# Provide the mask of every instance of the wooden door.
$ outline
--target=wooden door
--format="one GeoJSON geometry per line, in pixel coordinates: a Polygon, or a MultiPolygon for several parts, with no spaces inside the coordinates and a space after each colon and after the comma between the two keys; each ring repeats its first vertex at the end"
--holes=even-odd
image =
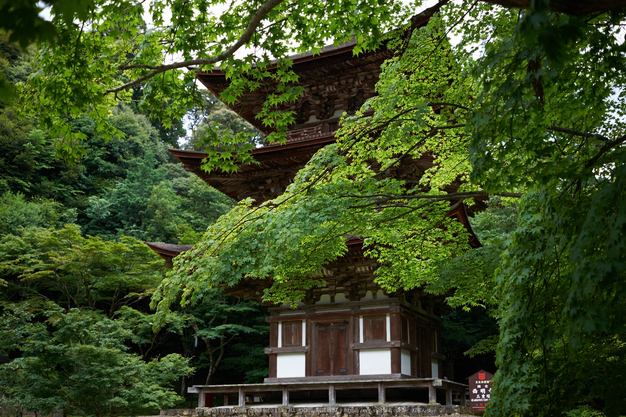
{"type": "Polygon", "coordinates": [[[314,374],[316,376],[347,375],[348,339],[348,322],[336,322],[332,323],[316,323],[315,328],[315,343],[314,374]]]}
{"type": "Polygon", "coordinates": [[[331,341],[331,348],[332,356],[331,354],[332,375],[347,375],[348,339],[348,322],[342,322],[340,323],[335,323],[331,324],[333,337],[331,341]]]}

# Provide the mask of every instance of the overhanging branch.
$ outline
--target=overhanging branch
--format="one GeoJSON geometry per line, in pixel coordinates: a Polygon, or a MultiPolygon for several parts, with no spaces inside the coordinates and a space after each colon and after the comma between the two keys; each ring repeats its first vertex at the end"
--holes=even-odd
{"type": "Polygon", "coordinates": [[[209,58],[202,58],[173,63],[172,64],[155,66],[145,65],[128,66],[124,69],[137,68],[151,69],[152,71],[147,74],[115,88],[107,89],[104,94],[116,93],[145,81],[159,74],[170,70],[195,66],[201,66],[215,64],[231,56],[244,45],[248,43],[264,17],[273,9],[285,0],[268,0],[257,10],[251,18],[247,28],[237,42],[228,49],[215,57],[209,58]]]}
{"type": "Polygon", "coordinates": [[[604,136],[599,134],[595,134],[587,132],[582,132],[567,128],[556,126],[548,126],[546,129],[550,131],[568,134],[585,138],[590,138],[597,139],[604,142],[610,142],[610,139],[604,136]]]}
{"type": "Polygon", "coordinates": [[[460,192],[441,194],[419,194],[397,195],[380,194],[362,195],[347,195],[346,198],[375,200],[371,202],[363,205],[353,206],[353,208],[362,208],[375,205],[380,206],[398,204],[402,204],[407,200],[429,200],[430,202],[445,201],[457,201],[475,198],[488,199],[492,196],[496,196],[514,198],[518,198],[522,197],[522,193],[516,193],[506,192],[489,194],[485,191],[471,191],[467,192],[460,192]]]}
{"type": "MultiPolygon", "coordinates": [[[[626,0],[551,0],[549,6],[552,11],[569,15],[578,16],[600,13],[604,13],[626,7],[626,0]]],[[[507,8],[529,9],[531,6],[531,0],[480,0],[484,2],[497,5],[507,8]]]]}

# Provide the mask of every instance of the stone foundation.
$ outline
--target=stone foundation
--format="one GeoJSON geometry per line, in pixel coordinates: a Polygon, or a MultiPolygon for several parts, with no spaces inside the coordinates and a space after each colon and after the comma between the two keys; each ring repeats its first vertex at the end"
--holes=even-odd
{"type": "Polygon", "coordinates": [[[464,417],[472,417],[469,407],[454,405],[386,405],[352,406],[348,405],[326,406],[285,406],[273,406],[236,407],[196,408],[197,417],[411,417],[418,416],[441,417],[447,416],[464,417]]]}
{"type": "Polygon", "coordinates": [[[161,410],[160,412],[160,416],[162,417],[166,416],[181,417],[198,417],[198,409],[169,409],[167,410],[161,410]]]}

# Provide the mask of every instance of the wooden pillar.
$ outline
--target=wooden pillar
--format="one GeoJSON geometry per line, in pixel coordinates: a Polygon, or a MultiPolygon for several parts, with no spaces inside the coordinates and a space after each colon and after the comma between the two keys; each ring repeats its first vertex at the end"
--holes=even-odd
{"type": "Polygon", "coordinates": [[[466,406],[466,390],[463,388],[460,392],[461,397],[460,399],[460,403],[462,406],[466,406]]]}
{"type": "Polygon", "coordinates": [[[270,334],[269,347],[277,347],[278,345],[278,322],[270,322],[270,334]]]}
{"type": "Polygon", "coordinates": [[[434,404],[437,402],[436,399],[436,389],[433,384],[435,382],[431,381],[428,387],[429,391],[429,404],[434,404]]]}
{"type": "Polygon", "coordinates": [[[446,397],[445,401],[445,405],[452,405],[452,390],[450,386],[448,384],[445,389],[446,397]]]}
{"type": "Polygon", "coordinates": [[[238,401],[238,405],[241,406],[245,406],[245,394],[242,386],[239,389],[238,401]]]}
{"type": "Polygon", "coordinates": [[[378,401],[380,404],[384,404],[386,401],[386,395],[384,384],[381,382],[379,382],[378,385],[378,401]]]}
{"type": "MultiPolygon", "coordinates": [[[[411,317],[408,321],[409,344],[410,344],[416,347],[418,346],[417,328],[415,319],[411,317]]],[[[419,361],[419,348],[418,351],[411,351],[410,355],[411,361],[411,376],[415,377],[419,377],[419,369],[418,365],[419,361]]]]}
{"type": "Polygon", "coordinates": [[[288,387],[283,387],[282,394],[282,405],[284,406],[288,406],[289,404],[289,392],[287,388],[288,387]]]}
{"type": "Polygon", "coordinates": [[[356,350],[352,349],[355,343],[358,343],[358,329],[355,329],[355,321],[358,322],[358,320],[355,320],[354,313],[354,309],[353,309],[350,317],[348,323],[348,346],[349,348],[347,356],[347,374],[352,375],[358,374],[358,370],[356,368],[357,361],[355,357],[356,350]],[[355,337],[357,338],[355,341],[355,337]]]}
{"type": "Polygon", "coordinates": [[[275,354],[270,354],[269,357],[269,378],[276,378],[277,372],[277,355],[275,354]]]}
{"type": "Polygon", "coordinates": [[[229,398],[228,394],[224,394],[224,406],[228,406],[229,404],[229,398]]]}
{"type": "Polygon", "coordinates": [[[205,405],[205,396],[203,388],[200,388],[198,391],[198,407],[204,407],[205,405]]]}
{"type": "Polygon", "coordinates": [[[396,312],[394,312],[389,315],[389,321],[390,329],[388,329],[389,341],[395,341],[397,344],[397,346],[391,348],[391,372],[395,374],[401,373],[401,346],[399,342],[402,338],[402,327],[401,316],[396,312]]]}
{"type": "Polygon", "coordinates": [[[391,347],[390,349],[391,367],[391,372],[394,374],[400,374],[401,372],[401,348],[399,347],[391,347]]]}
{"type": "Polygon", "coordinates": [[[335,405],[336,403],[336,393],[335,386],[333,385],[329,385],[329,404],[331,405],[335,405]]]}
{"type": "MultiPolygon", "coordinates": [[[[270,322],[270,342],[269,347],[274,348],[278,346],[278,322],[270,322]]],[[[277,368],[277,359],[276,354],[269,354],[269,378],[276,378],[277,368]]]]}

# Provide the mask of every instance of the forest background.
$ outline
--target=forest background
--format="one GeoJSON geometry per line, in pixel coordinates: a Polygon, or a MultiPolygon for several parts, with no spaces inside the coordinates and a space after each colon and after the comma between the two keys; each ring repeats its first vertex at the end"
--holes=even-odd
{"type": "MultiPolygon", "coordinates": [[[[234,202],[186,171],[167,153],[167,147],[179,147],[178,140],[185,134],[181,121],[168,130],[135,107],[122,104],[112,109],[111,123],[126,136],[105,141],[91,129],[93,122],[86,117],[76,121],[77,128],[86,134],[87,157],[72,165],[56,158],[51,138],[38,127],[36,120],[20,118],[6,104],[2,110],[2,195],[0,199],[0,270],[4,281],[1,349],[4,359],[15,361],[1,366],[4,412],[33,411],[46,412],[63,407],[68,413],[120,415],[154,412],[160,408],[194,404],[174,395],[173,385],[183,397],[187,386],[197,383],[261,382],[269,367],[263,351],[269,332],[260,306],[217,295],[200,305],[173,312],[162,330],[153,335],[154,312],[149,308],[150,296],[165,275],[165,262],[153,253],[142,241],[195,244],[206,227],[232,207],[234,202]]],[[[454,338],[468,339],[452,347],[456,359],[479,338],[495,334],[495,323],[478,312],[480,323],[472,327],[470,316],[453,321],[454,338]]],[[[31,74],[28,55],[2,38],[4,70],[11,82],[22,82],[31,74]]],[[[253,129],[212,97],[208,97],[201,110],[203,123],[220,120],[223,128],[230,126],[234,133],[253,129]]],[[[487,356],[485,366],[494,366],[487,356]]],[[[194,138],[185,145],[193,148],[194,138]]]]}
{"type": "Polygon", "coordinates": [[[53,21],[41,20],[36,1],[0,2],[8,37],[3,42],[3,158],[2,351],[9,362],[0,366],[6,406],[47,412],[62,406],[69,414],[126,415],[174,405],[177,400],[165,385],[191,373],[188,359],[218,382],[217,362],[229,366],[220,346],[230,340],[235,368],[259,372],[238,377],[251,381],[261,376],[262,340],[253,354],[253,338],[264,339],[257,306],[221,297],[213,288],[249,276],[271,276],[276,282],[266,295],[267,301],[296,302],[315,283],[311,274],[346,250],[342,237],[349,232],[362,234],[370,255],[379,260],[379,282],[389,291],[425,286],[428,291],[447,295],[454,312],[447,319],[451,358],[475,344],[473,353],[496,354],[498,368],[489,415],[622,415],[626,405],[621,383],[626,376],[624,281],[626,210],[624,199],[624,4],[547,1],[440,2],[442,13],[421,30],[415,30],[417,4],[369,1],[324,3],[270,0],[261,4],[242,2],[216,18],[204,0],[153,2],[150,10],[156,29],[145,28],[143,4],[120,1],[51,1],[53,21]],[[228,211],[232,203],[171,163],[164,148],[182,136],[180,119],[189,112],[204,113],[200,144],[208,153],[206,168],[233,169],[262,138],[232,117],[217,118],[225,109],[197,89],[192,68],[222,64],[232,82],[221,98],[231,103],[244,92],[272,83],[277,94],[269,94],[260,114],[272,131],[267,140],[283,141],[294,114],[279,111],[281,103],[298,100],[299,91],[287,54],[320,49],[326,42],[351,40],[354,35],[357,52],[387,45],[399,52],[383,69],[377,97],[367,102],[356,117],[346,117],[336,143],[318,154],[281,199],[256,208],[245,202],[228,211]],[[436,168],[427,172],[419,188],[407,189],[394,180],[378,181],[376,166],[391,167],[406,156],[418,157],[425,149],[437,156],[436,168]],[[441,223],[450,201],[489,199],[489,208],[472,221],[484,247],[470,252],[464,232],[454,223],[441,223]],[[196,244],[165,279],[155,256],[134,238],[196,244]],[[261,239],[265,245],[264,258],[244,256],[261,239]],[[462,183],[459,193],[441,194],[441,188],[453,180],[462,183]],[[450,45],[445,37],[455,31],[462,36],[459,45],[450,45]],[[183,62],[165,63],[164,55],[181,54],[183,62]],[[163,10],[173,10],[171,23],[163,21],[163,10]],[[315,246],[315,259],[299,262],[315,246]],[[301,43],[292,49],[286,39],[296,39],[301,43]],[[251,49],[236,56],[243,44],[251,49]],[[276,70],[268,64],[278,57],[276,70]]]}
{"type": "MultiPolygon", "coordinates": [[[[111,109],[110,123],[124,133],[124,138],[114,137],[107,142],[92,130],[93,122],[87,116],[74,121],[76,128],[85,133],[87,153],[78,163],[70,164],[56,157],[52,139],[38,125],[36,119],[19,117],[8,104],[2,107],[0,227],[0,277],[3,281],[0,350],[4,364],[0,365],[3,413],[48,412],[62,407],[69,414],[121,415],[154,413],[161,408],[190,406],[197,401],[185,391],[192,383],[221,383],[262,382],[269,369],[264,351],[269,331],[262,306],[215,294],[197,306],[173,310],[160,331],[153,333],[154,311],[149,307],[150,297],[165,275],[166,265],[142,241],[196,244],[209,225],[233,207],[235,202],[187,172],[167,151],[168,146],[178,148],[180,139],[191,150],[208,124],[219,120],[220,128],[236,133],[255,130],[208,93],[202,105],[188,110],[196,120],[195,135],[185,138],[181,120],[168,129],[132,105],[121,104],[111,109]]],[[[476,361],[466,362],[462,354],[480,339],[498,334],[494,319],[478,310],[467,314],[456,311],[446,320],[446,350],[450,359],[456,360],[460,376],[479,366],[494,370],[493,355],[483,355],[476,361]]],[[[25,82],[32,73],[29,55],[3,37],[0,42],[5,73],[11,83],[25,82]]],[[[514,218],[510,210],[505,216],[510,229],[514,218]]]]}
{"type": "MultiPolygon", "coordinates": [[[[21,117],[6,102],[0,111],[2,130],[0,145],[0,217],[1,343],[0,388],[4,413],[12,415],[27,411],[48,413],[61,408],[71,415],[131,415],[155,413],[161,408],[190,405],[184,397],[191,383],[257,381],[268,371],[264,350],[268,331],[259,305],[219,296],[194,308],[180,309],[167,317],[167,325],[153,333],[154,312],[149,308],[151,294],[165,276],[165,263],[142,242],[149,241],[194,244],[210,223],[234,206],[230,199],[188,173],[167,153],[167,147],[178,147],[178,140],[185,134],[180,120],[168,129],[132,104],[112,107],[109,122],[125,134],[106,141],[93,130],[93,121],[85,116],[74,121],[76,128],[86,135],[87,156],[76,163],[69,164],[56,157],[53,141],[35,118],[21,117]]],[[[2,69],[11,83],[24,82],[32,73],[33,49],[25,51],[1,37],[0,42],[2,69]]],[[[223,125],[242,130],[251,129],[212,97],[202,103],[207,115],[202,121],[226,118],[223,125]]]]}

